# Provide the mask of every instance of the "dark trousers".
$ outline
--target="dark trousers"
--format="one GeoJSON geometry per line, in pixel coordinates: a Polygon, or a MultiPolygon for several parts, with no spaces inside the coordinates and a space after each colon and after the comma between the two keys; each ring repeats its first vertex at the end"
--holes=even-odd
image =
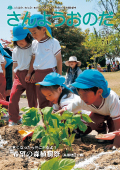
{"type": "Polygon", "coordinates": [[[107,72],[111,72],[111,68],[109,63],[107,66],[107,72]]]}
{"type": "Polygon", "coordinates": [[[36,91],[36,87],[34,83],[26,83],[25,81],[25,77],[27,74],[28,70],[23,70],[21,71],[17,71],[17,74],[16,72],[15,76],[12,89],[11,91],[9,105],[8,111],[9,111],[10,120],[11,120],[16,123],[18,123],[16,122],[20,119],[19,112],[19,102],[21,94],[26,90],[26,94],[28,102],[29,107],[37,107],[37,100],[36,91]]]}
{"type": "MultiPolygon", "coordinates": [[[[42,94],[40,89],[40,85],[36,85],[36,92],[39,103],[39,108],[41,108],[41,109],[47,106],[50,106],[51,108],[52,104],[52,103],[46,99],[44,95],[42,94]]],[[[43,81],[44,77],[48,74],[52,72],[55,72],[56,71],[55,68],[48,68],[50,69],[40,70],[35,70],[35,81],[36,83],[39,82],[43,81]]]]}

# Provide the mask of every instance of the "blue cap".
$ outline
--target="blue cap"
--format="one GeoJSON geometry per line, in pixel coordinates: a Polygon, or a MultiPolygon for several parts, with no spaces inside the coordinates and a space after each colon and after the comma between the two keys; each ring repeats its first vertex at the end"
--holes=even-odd
{"type": "Polygon", "coordinates": [[[42,27],[46,27],[46,33],[51,39],[52,37],[52,32],[50,27],[46,24],[44,24],[44,16],[41,14],[33,14],[28,21],[28,23],[29,24],[25,25],[25,29],[26,28],[30,29],[28,28],[34,28],[38,26],[42,27]]]}
{"type": "Polygon", "coordinates": [[[24,25],[23,27],[21,23],[19,24],[18,25],[18,26],[13,27],[13,37],[12,41],[17,41],[25,39],[28,33],[30,33],[28,29],[24,29],[24,25]]]}
{"type": "Polygon", "coordinates": [[[39,82],[35,84],[38,85],[49,86],[56,85],[60,85],[60,86],[65,82],[65,78],[59,74],[55,72],[53,72],[48,74],[47,74],[43,80],[42,82],[39,82]]]}
{"type": "Polygon", "coordinates": [[[35,85],[52,86],[55,85],[59,85],[64,87],[65,88],[66,88],[72,92],[74,92],[64,84],[65,80],[65,78],[59,74],[55,72],[53,72],[48,74],[47,74],[43,80],[42,82],[37,82],[35,85]]]}
{"type": "Polygon", "coordinates": [[[97,70],[93,70],[89,69],[91,70],[86,70],[81,73],[75,81],[75,82],[71,84],[73,86],[77,88],[84,89],[86,89],[94,87],[98,87],[102,89],[103,89],[103,93],[102,94],[103,98],[105,98],[109,96],[110,92],[110,88],[108,88],[108,83],[107,81],[101,73],[97,70]]]}

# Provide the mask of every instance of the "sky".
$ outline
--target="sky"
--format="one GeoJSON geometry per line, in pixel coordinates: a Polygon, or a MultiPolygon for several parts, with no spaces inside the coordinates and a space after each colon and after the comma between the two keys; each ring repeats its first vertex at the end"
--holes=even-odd
{"type": "MultiPolygon", "coordinates": [[[[11,39],[11,34],[10,30],[14,29],[13,28],[13,26],[8,25],[7,20],[13,17],[11,16],[6,16],[9,14],[13,14],[13,12],[14,10],[16,14],[20,14],[24,12],[22,11],[27,11],[32,13],[30,15],[40,13],[36,11],[38,10],[33,7],[37,8],[39,4],[36,0],[0,0],[2,2],[0,6],[0,38],[10,41],[12,38],[11,39]],[[12,6],[13,9],[8,9],[8,6],[12,6]],[[19,7],[23,9],[18,9],[19,7]],[[24,8],[27,7],[27,9],[24,8]]],[[[60,2],[63,2],[63,6],[70,7],[74,7],[74,9],[70,9],[69,8],[68,13],[71,13],[72,10],[74,14],[78,14],[76,13],[79,12],[81,16],[82,19],[83,17],[86,13],[91,12],[95,13],[97,16],[99,15],[97,9],[98,8],[95,0],[92,0],[92,2],[86,2],[86,0],[60,0],[60,2]]],[[[89,26],[91,25],[89,24],[95,21],[93,20],[95,19],[91,18],[90,22],[88,25],[85,25],[82,20],[81,18],[81,22],[80,27],[81,28],[83,32],[85,29],[89,28],[92,33],[93,29],[93,26],[89,26]]],[[[97,22],[94,26],[98,30],[99,30],[101,26],[100,27],[98,23],[97,22]]],[[[11,23],[13,22],[12,20],[11,23]]],[[[23,21],[18,21],[21,22],[23,21]]],[[[16,24],[18,23],[17,21],[16,24]]]]}

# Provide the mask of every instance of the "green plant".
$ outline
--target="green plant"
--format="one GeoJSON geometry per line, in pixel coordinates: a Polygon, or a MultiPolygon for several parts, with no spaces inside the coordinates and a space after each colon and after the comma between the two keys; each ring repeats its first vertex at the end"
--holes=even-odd
{"type": "Polygon", "coordinates": [[[37,124],[40,120],[41,114],[40,116],[39,109],[37,108],[33,108],[35,107],[30,108],[28,107],[24,107],[20,110],[22,111],[26,113],[26,114],[23,115],[22,124],[28,126],[36,126],[37,124]]]}
{"type": "Polygon", "coordinates": [[[49,161],[47,161],[41,165],[41,168],[39,165],[39,168],[35,170],[70,170],[74,167],[75,163],[76,162],[72,159],[65,159],[54,158],[50,159],[49,161]]]}
{"type": "Polygon", "coordinates": [[[1,104],[0,107],[0,121],[2,117],[6,114],[7,114],[7,109],[3,107],[2,106],[1,104]]]}
{"type": "Polygon", "coordinates": [[[3,107],[2,106],[1,104],[0,107],[0,125],[6,125],[6,124],[5,120],[1,120],[2,117],[6,114],[7,114],[7,109],[3,107]]]}
{"type": "MultiPolygon", "coordinates": [[[[72,112],[66,111],[61,115],[58,113],[52,113],[53,108],[51,107],[46,107],[40,111],[43,113],[43,119],[45,127],[38,125],[35,129],[32,138],[33,142],[34,141],[38,138],[42,138],[41,143],[40,145],[46,147],[47,145],[52,146],[56,146],[56,148],[57,148],[63,144],[67,144],[70,148],[72,144],[73,143],[75,138],[75,134],[72,134],[73,129],[75,129],[79,127],[80,130],[84,132],[86,131],[87,127],[81,120],[81,118],[87,122],[92,122],[92,121],[89,116],[85,114],[81,114],[80,112],[76,115],[75,116],[72,112]],[[69,130],[69,134],[68,132],[69,130]]],[[[22,110],[26,112],[26,113],[23,117],[23,124],[28,126],[32,125],[36,126],[40,117],[38,111],[38,109],[34,108],[23,108],[22,110]]]]}
{"type": "Polygon", "coordinates": [[[86,169],[76,168],[78,169],[73,169],[76,170],[84,170],[86,169]]]}

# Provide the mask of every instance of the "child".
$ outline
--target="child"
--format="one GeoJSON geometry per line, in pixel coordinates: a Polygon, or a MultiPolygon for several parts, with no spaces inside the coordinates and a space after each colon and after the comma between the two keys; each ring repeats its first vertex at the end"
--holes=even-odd
{"type": "Polygon", "coordinates": [[[40,85],[40,89],[42,93],[46,98],[48,100],[53,103],[53,111],[56,112],[60,109],[64,109],[66,106],[67,105],[72,101],[75,101],[80,98],[79,97],[71,92],[71,88],[70,90],[65,84],[64,85],[65,79],[62,75],[61,77],[60,74],[53,72],[54,73],[50,73],[44,78],[45,79],[41,82],[36,83],[36,85],[40,85]]]}
{"type": "Polygon", "coordinates": [[[32,44],[32,38],[30,34],[28,29],[23,29],[22,23],[17,26],[13,27],[13,40],[15,47],[12,54],[14,74],[13,72],[13,81],[14,79],[13,85],[10,96],[9,107],[9,113],[10,117],[9,122],[9,126],[16,125],[17,125],[18,121],[21,121],[19,114],[19,105],[18,105],[20,98],[21,94],[26,90],[26,94],[28,101],[29,108],[30,107],[36,107],[37,105],[37,97],[35,91],[36,91],[35,84],[33,83],[28,83],[31,75],[29,72],[31,72],[30,62],[33,62],[32,53],[32,47],[31,42],[32,44]]]}
{"type": "Polygon", "coordinates": [[[4,48],[4,50],[1,44],[0,42],[0,49],[2,54],[5,58],[6,62],[5,68],[6,76],[5,75],[6,81],[6,101],[9,101],[11,89],[12,89],[12,65],[13,67],[12,53],[8,48],[4,48]]]}
{"type": "Polygon", "coordinates": [[[2,55],[0,51],[0,99],[5,100],[6,100],[5,89],[6,85],[5,72],[5,63],[6,65],[4,57],[2,55]]]}
{"type": "MultiPolygon", "coordinates": [[[[61,48],[59,42],[54,38],[52,38],[51,30],[49,26],[46,23],[45,26],[40,27],[38,24],[42,24],[43,25],[44,16],[40,14],[35,14],[30,17],[30,22],[27,23],[33,23],[35,20],[35,24],[31,26],[32,25],[26,25],[26,26],[30,31],[32,35],[35,40],[32,42],[33,50],[33,54],[35,54],[35,60],[33,66],[35,73],[31,78],[31,82],[38,82],[42,81],[47,74],[51,72],[55,72],[57,66],[57,72],[60,74],[62,74],[62,63],[61,52],[61,48]]],[[[43,108],[47,106],[51,106],[51,103],[48,101],[46,99],[39,89],[39,87],[36,87],[36,91],[39,102],[39,107],[42,108],[43,108]]]]}
{"type": "MultiPolygon", "coordinates": [[[[79,96],[73,93],[72,93],[71,89],[70,89],[64,84],[65,80],[65,78],[64,77],[59,75],[60,74],[53,72],[55,73],[50,73],[46,76],[42,82],[35,83],[37,84],[35,85],[40,85],[40,89],[42,93],[46,98],[48,100],[53,103],[54,103],[52,107],[53,107],[53,112],[56,112],[60,110],[61,108],[62,110],[61,114],[66,110],[66,106],[70,104],[77,103],[79,99],[79,96]]],[[[75,131],[74,129],[74,133],[76,133],[75,138],[79,138],[80,137],[79,130],[80,129],[76,129],[75,131]]],[[[82,110],[82,113],[86,113],[86,111],[84,110],[82,110]]]]}
{"type": "MultiPolygon", "coordinates": [[[[74,105],[69,105],[65,108],[69,111],[77,112],[77,110],[84,109],[90,111],[91,111],[90,117],[93,121],[95,123],[90,123],[89,122],[87,131],[95,130],[100,133],[106,130],[106,128],[108,125],[109,132],[115,131],[120,129],[120,103],[119,98],[116,93],[108,88],[108,84],[106,80],[102,74],[99,71],[95,70],[85,70],[84,72],[79,75],[79,76],[72,85],[72,86],[76,87],[80,96],[80,97],[77,103],[74,103],[74,105]],[[107,123],[107,124],[104,122],[106,119],[107,123]]],[[[114,140],[114,142],[112,146],[114,145],[118,147],[120,147],[120,137],[118,136],[116,136],[114,140]]]]}
{"type": "Polygon", "coordinates": [[[66,60],[65,65],[68,66],[67,72],[66,75],[66,79],[65,83],[68,87],[72,89],[72,91],[76,94],[78,94],[75,87],[70,86],[71,83],[75,82],[75,80],[82,72],[83,71],[79,68],[81,64],[81,62],[76,60],[78,59],[74,56],[71,56],[69,59],[69,61],[67,61],[66,60]]]}
{"type": "Polygon", "coordinates": [[[103,72],[103,70],[100,65],[101,64],[97,64],[97,70],[101,72],[103,72]]]}

